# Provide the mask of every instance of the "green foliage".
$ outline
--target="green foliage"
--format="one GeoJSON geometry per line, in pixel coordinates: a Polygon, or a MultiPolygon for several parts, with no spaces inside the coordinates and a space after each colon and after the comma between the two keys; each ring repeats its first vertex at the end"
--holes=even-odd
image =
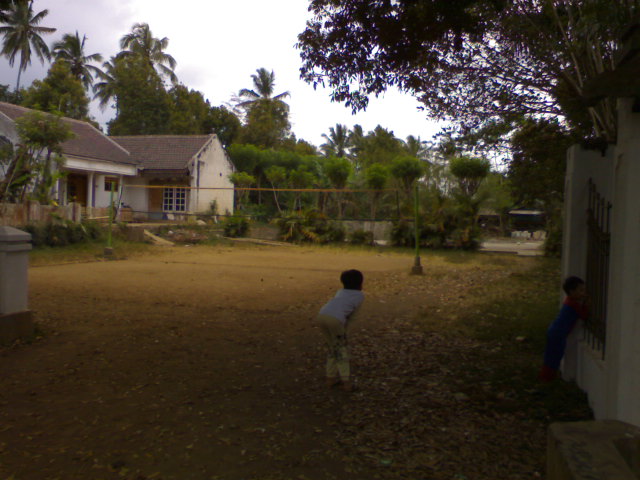
{"type": "Polygon", "coordinates": [[[283,143],[290,131],[289,114],[289,106],[282,100],[290,94],[286,91],[274,96],[275,78],[274,71],[270,72],[264,68],[258,68],[252,78],[254,89],[241,89],[238,96],[243,100],[237,104],[246,110],[246,121],[240,132],[240,142],[253,144],[265,148],[273,148],[283,143]]]}
{"type": "Polygon", "coordinates": [[[210,108],[203,123],[203,127],[204,133],[215,133],[224,147],[229,147],[238,137],[241,126],[240,121],[236,115],[223,106],[210,108]]]}
{"type": "Polygon", "coordinates": [[[138,56],[127,56],[116,59],[112,72],[113,82],[112,88],[116,101],[116,117],[108,123],[108,129],[109,135],[139,135],[164,134],[168,131],[171,115],[172,101],[170,96],[164,88],[162,80],[150,64],[138,56]]]}
{"type": "Polygon", "coordinates": [[[285,103],[279,100],[271,99],[264,99],[247,107],[246,123],[241,129],[239,135],[239,141],[243,143],[247,143],[259,146],[265,148],[274,148],[281,144],[289,134],[291,126],[288,119],[289,113],[289,108],[285,103]]]}
{"type": "Polygon", "coordinates": [[[171,100],[171,107],[169,123],[167,130],[167,134],[186,135],[207,134],[211,132],[206,130],[206,123],[210,109],[210,106],[201,93],[197,91],[188,89],[185,85],[174,85],[169,92],[171,100]]]}
{"type": "Polygon", "coordinates": [[[544,244],[544,250],[545,256],[556,257],[561,257],[562,251],[562,229],[556,225],[555,227],[548,230],[547,235],[544,244]]]}
{"type": "Polygon", "coordinates": [[[490,165],[487,159],[465,156],[460,156],[450,159],[449,164],[451,173],[456,178],[459,187],[463,194],[471,198],[478,190],[482,181],[490,173],[490,165]]]}
{"type": "Polygon", "coordinates": [[[120,41],[120,46],[123,50],[118,55],[119,58],[130,59],[134,58],[139,60],[158,72],[159,75],[166,77],[174,84],[178,82],[174,71],[176,64],[175,58],[165,52],[170,40],[167,37],[159,38],[154,37],[147,23],[137,23],[133,25],[131,32],[123,36],[120,41]]]}
{"type": "Polygon", "coordinates": [[[226,218],[222,223],[225,236],[235,238],[242,237],[246,237],[249,231],[249,222],[246,217],[237,215],[233,215],[226,218]]]}
{"type": "Polygon", "coordinates": [[[324,160],[322,166],[325,174],[334,188],[341,189],[345,188],[347,181],[352,170],[351,163],[346,158],[342,157],[330,156],[324,160]]]}
{"type": "Polygon", "coordinates": [[[0,183],[0,202],[8,200],[14,202],[21,202],[25,200],[28,194],[33,194],[35,199],[43,203],[47,203],[51,192],[51,188],[60,175],[59,167],[64,159],[59,155],[61,151],[61,143],[73,137],[70,127],[57,116],[35,111],[26,114],[16,120],[16,128],[22,142],[19,147],[8,160],[4,178],[0,183]]]}
{"type": "Polygon", "coordinates": [[[9,85],[4,85],[0,84],[0,101],[17,105],[21,105],[23,98],[22,91],[15,91],[11,90],[9,85]]]}
{"type": "Polygon", "coordinates": [[[62,222],[40,223],[34,223],[26,225],[24,230],[32,235],[32,243],[34,247],[63,247],[68,245],[88,242],[100,240],[104,238],[104,231],[102,227],[95,222],[91,222],[77,223],[69,221],[62,222]]]}
{"type": "Polygon", "coordinates": [[[249,173],[253,172],[254,168],[263,160],[265,154],[263,150],[254,145],[232,144],[227,151],[237,171],[249,173]]]}
{"type": "Polygon", "coordinates": [[[362,135],[362,131],[361,126],[358,130],[354,125],[354,130],[350,137],[350,141],[353,146],[351,151],[357,155],[357,162],[358,166],[365,167],[378,163],[387,165],[391,163],[393,159],[404,153],[402,141],[394,136],[393,132],[385,129],[379,125],[374,130],[369,132],[366,136],[362,135]]]}
{"type": "Polygon", "coordinates": [[[89,89],[93,85],[94,75],[98,75],[102,72],[98,67],[91,65],[90,62],[102,62],[102,55],[95,53],[96,54],[85,55],[84,48],[85,42],[87,38],[84,34],[81,40],[76,30],[75,35],[69,34],[65,34],[62,39],[54,44],[52,50],[57,61],[66,63],[69,67],[71,73],[77,80],[81,81],[85,89],[89,89]]]}
{"type": "Polygon", "coordinates": [[[370,95],[378,96],[391,86],[411,94],[420,100],[429,117],[452,120],[465,130],[512,115],[547,116],[565,119],[584,136],[596,135],[610,142],[616,139],[615,104],[608,94],[620,95],[620,85],[635,81],[636,74],[631,68],[624,79],[612,71],[616,64],[616,53],[621,50],[623,35],[638,14],[638,2],[613,2],[604,0],[519,2],[472,0],[453,0],[374,2],[363,0],[311,0],[310,7],[313,17],[298,38],[302,61],[302,79],[315,86],[321,85],[331,87],[333,100],[344,103],[355,111],[366,108],[370,95]],[[599,88],[592,85],[604,75],[606,79],[599,88]]]}
{"type": "Polygon", "coordinates": [[[249,195],[249,191],[243,189],[249,188],[255,184],[256,180],[253,176],[245,172],[241,171],[242,172],[235,172],[228,176],[230,180],[238,190],[237,189],[238,197],[238,206],[240,210],[246,207],[247,199],[249,195]]]}
{"type": "Polygon", "coordinates": [[[331,221],[323,214],[316,209],[308,209],[295,212],[283,213],[281,216],[274,219],[273,223],[278,226],[282,240],[296,243],[309,242],[321,244],[339,242],[343,242],[345,238],[345,230],[339,223],[331,221]]]}
{"type": "Polygon", "coordinates": [[[13,67],[16,56],[20,56],[17,81],[15,91],[19,91],[21,72],[25,70],[31,63],[32,50],[42,62],[50,57],[49,49],[41,35],[55,32],[55,28],[40,26],[40,22],[48,15],[48,10],[43,10],[35,14],[32,7],[33,1],[16,0],[8,4],[7,10],[3,12],[0,32],[3,36],[2,49],[0,53],[8,58],[9,65],[13,67]]]}
{"type": "Polygon", "coordinates": [[[526,120],[520,127],[513,136],[511,141],[513,156],[508,169],[508,177],[512,190],[512,194],[517,205],[521,207],[534,208],[542,207],[548,218],[552,218],[552,212],[557,206],[562,204],[564,193],[564,178],[566,166],[566,150],[574,141],[570,134],[556,121],[542,120],[526,120]]]}
{"type": "Polygon", "coordinates": [[[71,72],[69,65],[65,62],[57,61],[51,66],[46,77],[42,80],[35,80],[30,87],[24,93],[22,105],[29,108],[57,114],[80,120],[87,120],[89,100],[82,84],[71,72]]]}
{"type": "Polygon", "coordinates": [[[424,173],[424,164],[415,157],[407,155],[403,155],[393,159],[389,171],[394,177],[400,181],[406,194],[410,195],[414,182],[420,178],[424,173]]]}
{"type": "Polygon", "coordinates": [[[374,239],[373,232],[369,231],[361,230],[355,230],[348,235],[348,240],[350,244],[357,245],[374,245],[374,239]]]}

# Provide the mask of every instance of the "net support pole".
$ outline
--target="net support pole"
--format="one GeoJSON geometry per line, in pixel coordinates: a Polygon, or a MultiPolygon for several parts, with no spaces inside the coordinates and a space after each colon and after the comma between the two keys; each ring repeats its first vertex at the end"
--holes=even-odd
{"type": "Polygon", "coordinates": [[[423,269],[421,265],[420,256],[419,228],[419,184],[417,179],[415,183],[414,204],[414,220],[415,242],[415,259],[414,264],[411,270],[411,274],[416,275],[423,275],[423,269]]]}

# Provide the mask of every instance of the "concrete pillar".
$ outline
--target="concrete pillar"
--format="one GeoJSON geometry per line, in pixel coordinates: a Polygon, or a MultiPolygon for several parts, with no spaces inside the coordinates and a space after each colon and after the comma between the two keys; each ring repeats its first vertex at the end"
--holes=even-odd
{"type": "Polygon", "coordinates": [[[8,343],[22,337],[27,337],[33,334],[33,325],[30,312],[28,308],[28,253],[31,249],[31,235],[11,227],[3,226],[0,229],[0,343],[8,343]]]}

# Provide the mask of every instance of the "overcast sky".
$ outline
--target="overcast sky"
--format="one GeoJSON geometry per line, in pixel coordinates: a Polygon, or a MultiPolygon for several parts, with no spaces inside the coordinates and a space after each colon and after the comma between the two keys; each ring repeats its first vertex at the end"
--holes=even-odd
{"type": "MultiPolygon", "coordinates": [[[[418,103],[414,98],[392,91],[380,99],[372,99],[366,112],[355,115],[345,105],[330,102],[330,90],[316,90],[299,79],[300,57],[294,46],[310,15],[306,0],[58,0],[35,0],[33,8],[37,12],[48,8],[49,14],[40,25],[58,28],[55,33],[44,37],[49,45],[67,33],[87,34],[86,54],[101,53],[106,60],[119,51],[119,40],[137,22],[148,23],[155,38],[168,37],[170,41],[167,50],[177,61],[176,73],[180,81],[188,87],[199,91],[215,106],[227,103],[242,88],[252,88],[251,76],[260,66],[274,71],[276,80],[275,93],[289,91],[290,118],[295,135],[318,146],[323,142],[322,135],[338,122],[351,127],[355,124],[361,124],[366,132],[372,130],[379,124],[394,132],[396,136],[405,139],[409,134],[428,140],[441,129],[417,109],[418,103]]],[[[44,66],[34,57],[31,66],[22,74],[21,85],[26,86],[34,79],[45,77],[48,66],[44,66]]],[[[12,70],[3,58],[0,62],[0,83],[15,86],[19,58],[12,70]]],[[[94,106],[91,113],[102,125],[114,115],[111,109],[102,112],[94,106]]]]}

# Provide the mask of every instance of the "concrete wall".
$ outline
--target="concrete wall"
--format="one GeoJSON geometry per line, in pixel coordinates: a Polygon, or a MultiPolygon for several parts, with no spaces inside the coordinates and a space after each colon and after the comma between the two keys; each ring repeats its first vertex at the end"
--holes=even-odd
{"type": "Polygon", "coordinates": [[[640,114],[631,113],[632,100],[619,100],[618,108],[619,114],[618,149],[615,161],[615,171],[612,226],[611,231],[611,249],[609,311],[609,322],[607,334],[607,362],[610,366],[610,374],[608,378],[608,394],[606,416],[628,422],[635,425],[640,425],[640,211],[640,114]]]}
{"type": "Polygon", "coordinates": [[[640,316],[640,114],[631,113],[631,100],[619,100],[619,125],[618,142],[615,148],[610,148],[606,157],[599,157],[597,152],[584,152],[575,147],[569,151],[565,201],[565,218],[562,269],[563,275],[584,275],[586,267],[586,237],[587,179],[593,178],[600,193],[612,202],[611,239],[606,347],[606,356],[604,360],[583,341],[579,328],[570,338],[563,367],[563,377],[577,380],[578,385],[586,391],[597,419],[616,419],[640,426],[640,316]]]}
{"type": "Polygon", "coordinates": [[[190,201],[190,211],[195,212],[205,212],[209,210],[212,202],[216,200],[219,214],[223,214],[227,211],[234,212],[234,198],[233,185],[229,179],[229,175],[233,172],[233,167],[225,151],[216,136],[213,136],[212,141],[202,149],[190,165],[191,177],[191,187],[199,189],[191,190],[190,201]],[[223,190],[217,188],[225,188],[231,190],[223,190]]]}
{"type": "Polygon", "coordinates": [[[0,204],[0,225],[21,226],[36,222],[43,222],[47,223],[51,222],[54,216],[67,220],[76,221],[81,221],[82,207],[78,204],[60,205],[62,206],[41,205],[34,203],[26,204],[0,204]]]}

